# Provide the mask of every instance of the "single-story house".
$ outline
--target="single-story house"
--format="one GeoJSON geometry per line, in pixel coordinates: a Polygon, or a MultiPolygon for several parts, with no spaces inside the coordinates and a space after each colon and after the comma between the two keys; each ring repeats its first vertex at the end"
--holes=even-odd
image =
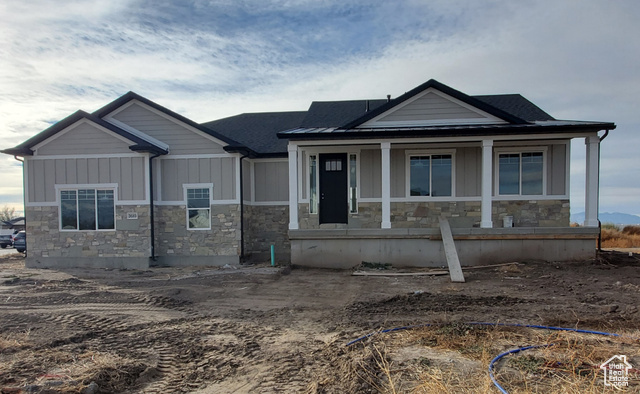
{"type": "Polygon", "coordinates": [[[200,124],[130,91],[94,113],[76,112],[14,148],[1,151],[24,161],[24,188],[27,232],[29,237],[27,266],[84,266],[143,268],[153,264],[221,265],[251,258],[267,260],[270,246],[275,245],[277,260],[305,266],[350,267],[365,261],[407,266],[438,266],[446,264],[437,221],[443,216],[449,219],[462,265],[527,259],[562,260],[593,257],[598,230],[599,143],[616,124],[609,122],[557,120],[519,94],[470,96],[432,79],[397,98],[312,103],[307,111],[244,114],[200,124]],[[569,227],[570,141],[575,138],[584,139],[586,148],[586,218],[583,228],[569,227]]]}
{"type": "Polygon", "coordinates": [[[0,225],[0,229],[10,229],[16,231],[20,231],[25,230],[25,218],[23,217],[18,217],[5,221],[1,221],[0,225]]]}

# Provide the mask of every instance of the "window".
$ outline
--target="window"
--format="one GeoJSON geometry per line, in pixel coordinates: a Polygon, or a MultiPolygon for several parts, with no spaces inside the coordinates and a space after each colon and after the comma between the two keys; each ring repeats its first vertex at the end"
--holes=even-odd
{"type": "Polygon", "coordinates": [[[521,153],[509,153],[499,154],[498,165],[498,175],[499,179],[498,184],[498,191],[500,195],[543,195],[543,189],[544,157],[543,152],[523,152],[521,153]]]}
{"type": "Polygon", "coordinates": [[[410,196],[429,196],[433,197],[448,196],[452,196],[452,164],[453,162],[451,153],[441,155],[414,155],[410,156],[409,171],[410,196]]]}
{"type": "Polygon", "coordinates": [[[356,154],[350,154],[349,157],[349,207],[350,213],[358,213],[357,200],[357,158],[356,154]]]}
{"type": "Polygon", "coordinates": [[[342,171],[342,160],[338,159],[334,159],[336,160],[328,160],[325,162],[326,170],[327,172],[334,171],[342,171]]]}
{"type": "Polygon", "coordinates": [[[60,217],[62,230],[115,230],[114,190],[94,189],[77,189],[75,190],[60,190],[60,217]]]}
{"type": "Polygon", "coordinates": [[[187,202],[188,229],[211,229],[210,200],[210,188],[186,188],[187,202]]]}
{"type": "Polygon", "coordinates": [[[309,182],[310,198],[309,213],[314,214],[318,212],[317,187],[317,155],[309,155],[309,182]]]}

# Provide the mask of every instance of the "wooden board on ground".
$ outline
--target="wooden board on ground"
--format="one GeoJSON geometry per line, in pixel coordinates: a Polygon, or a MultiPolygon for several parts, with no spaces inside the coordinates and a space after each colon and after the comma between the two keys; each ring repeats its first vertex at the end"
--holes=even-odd
{"type": "Polygon", "coordinates": [[[439,217],[440,225],[440,232],[441,232],[447,261],[452,282],[465,282],[464,276],[461,267],[459,260],[448,220],[443,216],[439,217]]]}
{"type": "Polygon", "coordinates": [[[431,275],[435,276],[440,275],[445,275],[449,274],[449,271],[441,270],[435,270],[433,271],[411,272],[399,272],[377,271],[356,271],[351,274],[354,276],[427,276],[431,275]]]}
{"type": "MultiPolygon", "coordinates": [[[[399,272],[391,270],[378,270],[374,271],[354,271],[351,276],[427,276],[431,275],[436,276],[449,274],[449,271],[441,270],[416,271],[412,272],[399,272]]],[[[462,271],[469,270],[488,268],[494,268],[506,266],[518,265],[522,265],[522,263],[516,262],[509,263],[505,263],[485,265],[473,266],[468,266],[462,267],[462,271]]]]}

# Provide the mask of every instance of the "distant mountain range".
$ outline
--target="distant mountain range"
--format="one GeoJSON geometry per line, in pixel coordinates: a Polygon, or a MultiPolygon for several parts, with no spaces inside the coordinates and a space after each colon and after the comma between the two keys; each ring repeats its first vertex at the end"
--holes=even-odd
{"type": "MultiPolygon", "coordinates": [[[[630,214],[615,212],[613,213],[600,213],[599,216],[601,223],[611,223],[619,225],[640,225],[640,216],[630,214]]],[[[577,223],[582,225],[585,219],[585,212],[573,214],[569,217],[571,222],[577,223]]]]}

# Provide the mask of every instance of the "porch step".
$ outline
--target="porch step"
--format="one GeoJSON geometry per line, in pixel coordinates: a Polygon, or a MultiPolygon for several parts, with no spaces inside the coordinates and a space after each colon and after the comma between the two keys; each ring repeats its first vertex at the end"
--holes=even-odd
{"type": "Polygon", "coordinates": [[[445,255],[448,263],[451,280],[453,282],[465,282],[464,276],[461,267],[448,220],[443,215],[439,219],[441,233],[445,251],[445,255]]]}

